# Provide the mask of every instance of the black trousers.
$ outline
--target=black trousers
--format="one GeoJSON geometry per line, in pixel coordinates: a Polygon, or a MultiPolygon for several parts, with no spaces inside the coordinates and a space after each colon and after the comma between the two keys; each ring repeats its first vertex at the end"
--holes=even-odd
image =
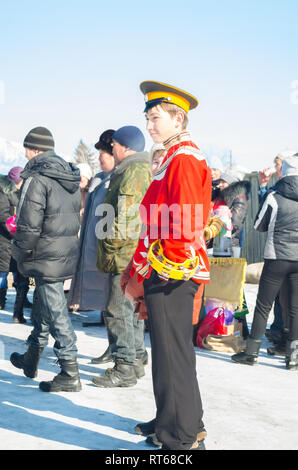
{"type": "Polygon", "coordinates": [[[152,370],[153,386],[157,410],[155,431],[158,438],[163,444],[163,449],[184,450],[189,449],[196,440],[197,433],[205,427],[202,421],[203,410],[196,373],[196,359],[193,344],[193,328],[192,321],[194,297],[199,286],[193,281],[182,281],[170,280],[166,282],[161,280],[154,270],[149,278],[144,281],[145,300],[148,312],[150,337],[152,350],[152,370]]]}
{"type": "Polygon", "coordinates": [[[287,284],[288,303],[287,307],[287,324],[289,328],[289,340],[293,341],[298,339],[298,261],[276,260],[265,259],[264,266],[260,280],[259,287],[253,321],[250,334],[253,339],[261,339],[266,329],[267,320],[274,301],[284,282],[287,284]]]}

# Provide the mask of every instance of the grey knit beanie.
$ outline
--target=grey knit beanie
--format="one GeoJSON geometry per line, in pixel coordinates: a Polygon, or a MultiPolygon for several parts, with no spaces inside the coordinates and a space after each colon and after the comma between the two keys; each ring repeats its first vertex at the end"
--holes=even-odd
{"type": "Polygon", "coordinates": [[[30,130],[30,131],[25,138],[23,144],[25,148],[42,151],[54,150],[54,141],[53,136],[49,130],[44,127],[37,127],[30,130]]]}

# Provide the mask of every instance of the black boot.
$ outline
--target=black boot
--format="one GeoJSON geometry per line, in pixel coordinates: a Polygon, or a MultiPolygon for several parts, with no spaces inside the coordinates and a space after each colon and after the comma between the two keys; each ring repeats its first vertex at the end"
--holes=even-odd
{"type": "Polygon", "coordinates": [[[245,351],[236,354],[231,357],[232,361],[243,364],[249,365],[253,365],[257,363],[258,356],[262,341],[260,340],[255,340],[250,337],[249,336],[246,342],[246,347],[245,351]]]}
{"type": "Polygon", "coordinates": [[[139,379],[145,375],[145,371],[143,362],[141,358],[136,358],[135,363],[134,361],[134,366],[135,374],[137,378],[138,379],[139,379]]]}
{"type": "Polygon", "coordinates": [[[4,288],[0,288],[0,310],[3,310],[5,307],[6,301],[6,297],[7,289],[5,286],[4,288]]]}
{"type": "Polygon", "coordinates": [[[17,289],[16,287],[16,296],[14,306],[13,321],[16,323],[26,323],[26,319],[24,317],[23,312],[24,304],[26,297],[27,293],[26,288],[21,287],[23,288],[18,287],[17,289]]]}
{"type": "Polygon", "coordinates": [[[104,388],[125,387],[130,387],[136,385],[137,379],[135,372],[134,364],[128,363],[121,359],[116,357],[115,361],[115,365],[112,369],[108,368],[105,373],[105,375],[93,378],[93,383],[98,387],[104,388]]]}
{"type": "Polygon", "coordinates": [[[82,388],[79,375],[78,364],[76,359],[71,360],[59,359],[58,362],[61,367],[61,372],[52,379],[54,380],[46,382],[47,381],[40,382],[39,387],[42,391],[47,392],[62,392],[60,391],[69,392],[79,392],[82,388]]]}
{"type": "Polygon", "coordinates": [[[104,353],[100,356],[96,358],[91,359],[91,363],[96,364],[102,364],[115,361],[111,353],[111,349],[110,346],[109,346],[104,353]]]}
{"type": "Polygon", "coordinates": [[[292,340],[287,340],[286,345],[286,355],[285,359],[286,363],[286,368],[289,370],[297,370],[298,368],[298,340],[290,341],[292,340]]]}
{"type": "Polygon", "coordinates": [[[267,348],[267,351],[268,355],[279,356],[285,356],[286,354],[286,344],[289,333],[289,331],[288,329],[284,329],[281,336],[280,341],[274,346],[267,348]]]}
{"type": "Polygon", "coordinates": [[[16,367],[23,370],[25,375],[30,378],[34,378],[37,376],[38,364],[44,348],[35,347],[31,344],[30,344],[26,353],[22,354],[15,352],[11,354],[10,359],[11,363],[16,367]]]}
{"type": "Polygon", "coordinates": [[[143,353],[137,354],[137,359],[141,359],[144,365],[148,365],[148,354],[146,349],[143,353]]]}

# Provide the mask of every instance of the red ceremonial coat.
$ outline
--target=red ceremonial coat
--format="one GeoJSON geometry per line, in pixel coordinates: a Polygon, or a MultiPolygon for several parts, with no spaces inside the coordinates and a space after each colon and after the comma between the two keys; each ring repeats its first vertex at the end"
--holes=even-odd
{"type": "Polygon", "coordinates": [[[131,278],[137,271],[139,281],[150,276],[152,268],[147,262],[147,255],[149,247],[155,240],[161,239],[164,255],[171,261],[180,263],[189,258],[199,257],[199,267],[192,279],[199,283],[208,283],[210,279],[209,266],[206,245],[203,235],[203,230],[208,221],[211,199],[211,171],[197,146],[191,140],[188,132],[184,132],[170,139],[164,144],[168,150],[161,166],[155,175],[153,180],[146,193],[140,206],[140,214],[143,225],[142,232],[133,259],[133,265],[130,272],[131,278]]]}

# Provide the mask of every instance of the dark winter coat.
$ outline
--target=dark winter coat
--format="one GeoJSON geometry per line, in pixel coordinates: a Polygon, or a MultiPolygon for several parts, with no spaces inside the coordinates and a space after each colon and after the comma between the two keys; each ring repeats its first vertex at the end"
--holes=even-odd
{"type": "Polygon", "coordinates": [[[13,245],[13,256],[17,262],[19,271],[25,276],[37,277],[49,281],[57,282],[72,278],[75,272],[79,247],[79,237],[81,197],[79,188],[80,178],[79,169],[64,160],[52,151],[48,151],[38,155],[29,161],[21,175],[24,180],[21,193],[17,221],[17,229],[13,245]]]}
{"type": "Polygon", "coordinates": [[[298,176],[286,176],[277,181],[273,189],[268,192],[263,200],[255,220],[255,229],[262,232],[268,232],[264,253],[264,259],[277,259],[294,261],[298,261],[298,176]]]}
{"type": "Polygon", "coordinates": [[[0,272],[10,272],[10,264],[12,248],[12,240],[13,238],[6,228],[6,220],[10,217],[14,215],[18,202],[18,198],[19,192],[16,187],[15,183],[10,180],[5,176],[0,175],[0,272]]]}
{"type": "Polygon", "coordinates": [[[92,180],[86,201],[80,235],[79,259],[75,275],[72,281],[70,291],[68,295],[68,304],[71,305],[79,304],[81,309],[92,310],[105,310],[109,296],[110,274],[102,273],[98,271],[96,265],[98,242],[96,235],[96,226],[100,217],[96,213],[104,201],[110,182],[111,172],[99,172],[92,180]]]}
{"type": "Polygon", "coordinates": [[[233,227],[232,234],[232,246],[236,247],[240,247],[240,240],[241,234],[245,220],[248,210],[248,202],[249,194],[251,189],[251,185],[249,181],[244,180],[230,184],[229,186],[221,191],[221,197],[226,203],[230,209],[232,213],[232,223],[233,227]]]}
{"type": "Polygon", "coordinates": [[[113,209],[110,226],[107,234],[104,236],[98,232],[106,225],[101,223],[107,218],[103,217],[97,225],[98,229],[97,233],[98,239],[97,267],[100,272],[115,274],[122,274],[130,261],[134,253],[138,243],[141,224],[139,216],[139,206],[151,182],[151,173],[149,165],[149,156],[147,152],[139,152],[129,156],[122,161],[114,170],[110,180],[110,184],[104,203],[113,209]]]}

